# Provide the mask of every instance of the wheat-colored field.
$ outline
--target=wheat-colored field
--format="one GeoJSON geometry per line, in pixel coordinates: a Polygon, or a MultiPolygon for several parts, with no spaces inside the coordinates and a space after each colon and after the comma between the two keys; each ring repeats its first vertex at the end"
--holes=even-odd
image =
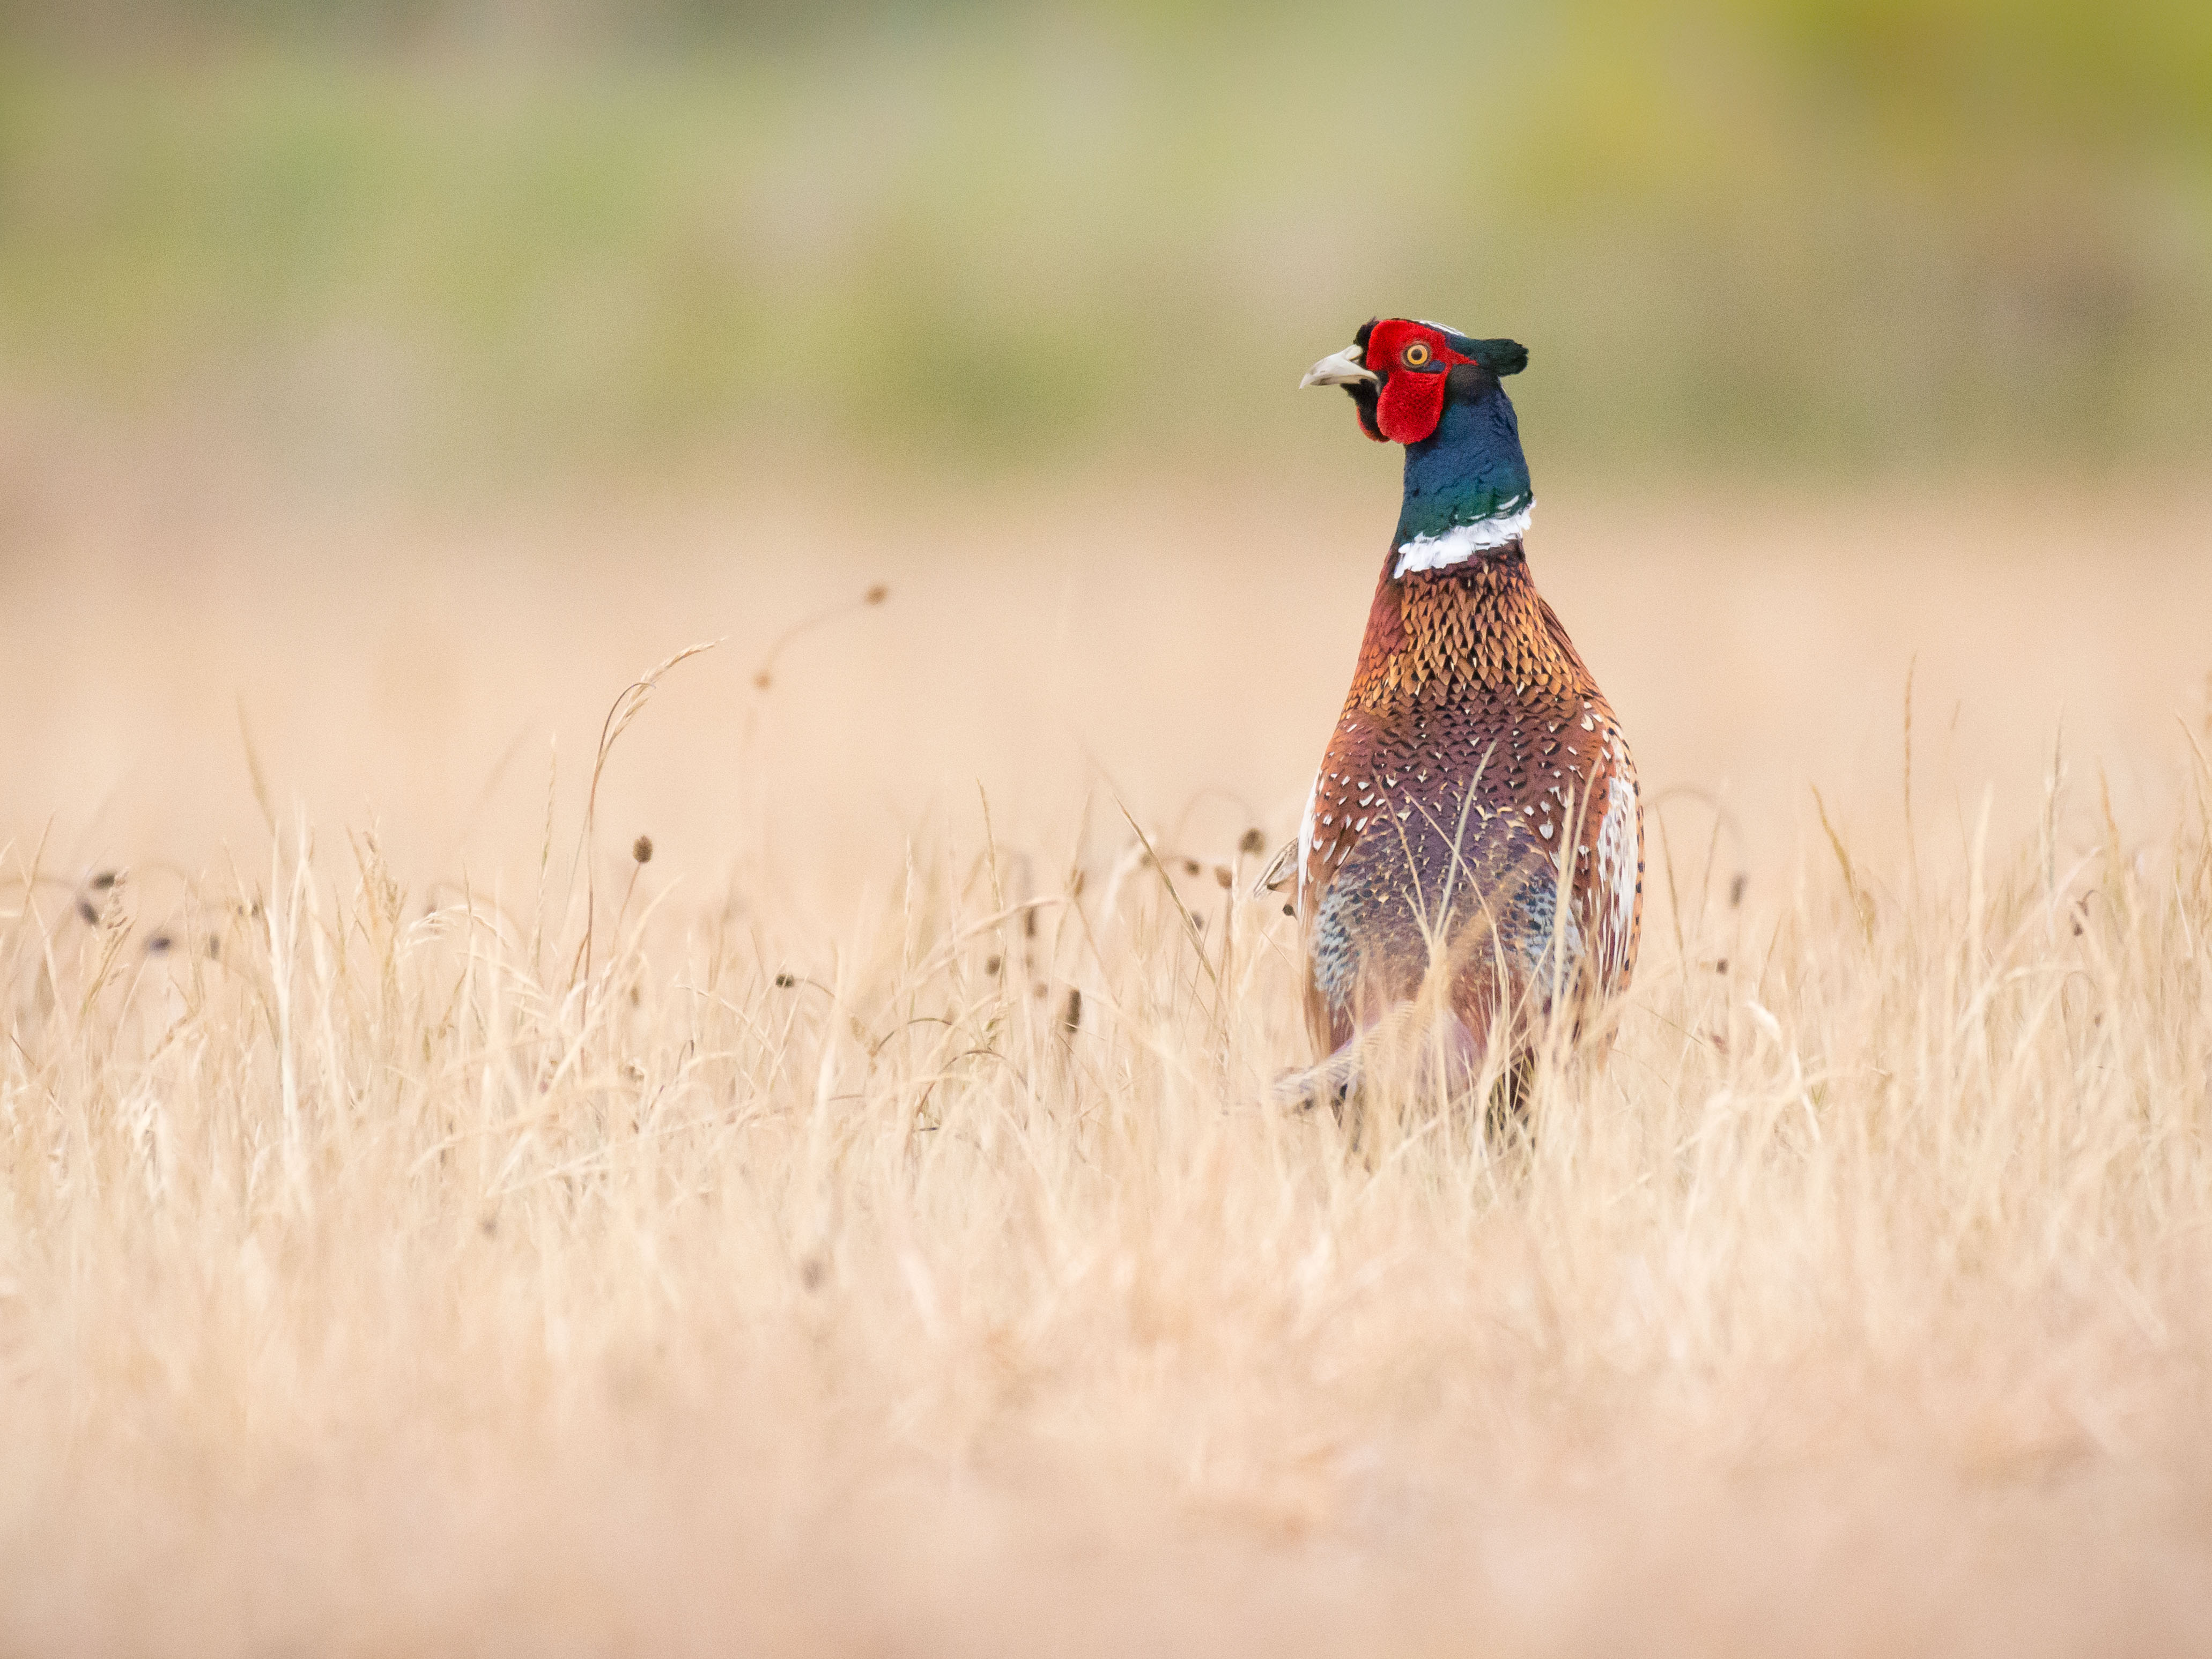
{"type": "Polygon", "coordinates": [[[1651,897],[1638,981],[1609,1037],[1542,1078],[1527,1139],[1486,1146],[1467,1109],[1419,1097],[1379,1102],[1361,1131],[1265,1105],[1266,1082],[1300,1059],[1291,926],[1249,881],[1291,825],[1351,659],[1395,489],[1389,476],[830,491],[817,479],[415,510],[244,485],[199,456],[53,451],[7,481],[0,517],[4,1197],[0,1207],[0,1647],[47,1653],[2189,1652],[2212,1618],[2212,847],[2206,733],[2212,498],[2194,484],[1838,494],[1547,489],[1532,558],[1637,743],[1651,811],[1651,897]]]}

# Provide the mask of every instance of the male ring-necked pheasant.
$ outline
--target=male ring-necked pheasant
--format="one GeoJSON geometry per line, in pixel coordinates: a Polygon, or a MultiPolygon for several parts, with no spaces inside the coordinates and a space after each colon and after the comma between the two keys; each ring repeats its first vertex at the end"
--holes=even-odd
{"type": "Polygon", "coordinates": [[[1522,546],[1534,499],[1515,414],[1500,380],[1525,368],[1528,353],[1511,340],[1475,339],[1432,323],[1395,318],[1370,321],[1351,347],[1316,362],[1300,384],[1346,386],[1369,437],[1405,446],[1404,503],[1381,574],[1350,692],[1314,783],[1295,852],[1297,894],[1308,963],[1307,1020],[1324,1064],[1307,1078],[1339,1094],[1360,1077],[1362,1048],[1380,1029],[1414,1026],[1463,1081],[1500,1037],[1518,1061],[1554,1012],[1571,1018],[1627,983],[1637,955],[1642,908],[1641,811],[1635,769],[1613,714],[1556,616],[1534,586],[1522,546]]]}

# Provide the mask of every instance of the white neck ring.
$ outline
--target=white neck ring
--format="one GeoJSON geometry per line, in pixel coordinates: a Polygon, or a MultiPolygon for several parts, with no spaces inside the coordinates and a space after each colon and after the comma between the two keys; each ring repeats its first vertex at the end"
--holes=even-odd
{"type": "Polygon", "coordinates": [[[1411,573],[1449,568],[1484,552],[1521,542],[1530,525],[1534,505],[1532,498],[1510,513],[1501,513],[1469,524],[1456,526],[1434,535],[1418,537],[1398,546],[1393,576],[1400,579],[1411,573]]]}

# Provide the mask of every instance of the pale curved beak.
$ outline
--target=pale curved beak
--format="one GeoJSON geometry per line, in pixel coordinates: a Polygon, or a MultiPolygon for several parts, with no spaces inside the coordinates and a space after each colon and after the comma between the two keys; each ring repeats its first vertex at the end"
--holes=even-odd
{"type": "Polygon", "coordinates": [[[1353,345],[1316,362],[1305,374],[1300,383],[1301,389],[1316,386],[1339,386],[1358,381],[1378,382],[1381,377],[1362,366],[1363,348],[1353,345]]]}

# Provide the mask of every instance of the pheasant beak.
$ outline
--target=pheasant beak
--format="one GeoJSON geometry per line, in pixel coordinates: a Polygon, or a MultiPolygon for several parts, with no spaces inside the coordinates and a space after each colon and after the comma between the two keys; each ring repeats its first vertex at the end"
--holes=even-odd
{"type": "Polygon", "coordinates": [[[1318,361],[1308,370],[1300,382],[1300,389],[1317,386],[1340,386],[1358,381],[1378,382],[1381,377],[1362,365],[1363,349],[1357,344],[1318,361]]]}

